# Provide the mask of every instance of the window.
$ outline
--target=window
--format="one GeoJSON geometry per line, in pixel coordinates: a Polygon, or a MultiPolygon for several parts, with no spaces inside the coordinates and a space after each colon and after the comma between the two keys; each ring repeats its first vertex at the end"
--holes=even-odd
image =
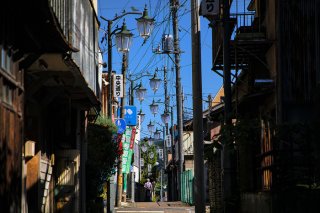
{"type": "Polygon", "coordinates": [[[262,123],[262,132],[263,130],[262,141],[261,151],[262,157],[261,165],[262,173],[262,186],[263,190],[267,191],[271,189],[272,185],[272,169],[271,169],[273,165],[273,155],[272,150],[273,150],[271,141],[272,139],[271,131],[269,122],[263,120],[262,123]]]}
{"type": "Polygon", "coordinates": [[[9,84],[7,81],[4,81],[2,87],[2,101],[6,103],[11,106],[13,105],[13,100],[14,88],[10,85],[9,84]]]}
{"type": "Polygon", "coordinates": [[[8,51],[6,51],[1,45],[0,48],[0,68],[6,72],[11,73],[12,73],[11,69],[12,67],[11,65],[12,61],[11,63],[11,58],[8,53],[8,51]]]}

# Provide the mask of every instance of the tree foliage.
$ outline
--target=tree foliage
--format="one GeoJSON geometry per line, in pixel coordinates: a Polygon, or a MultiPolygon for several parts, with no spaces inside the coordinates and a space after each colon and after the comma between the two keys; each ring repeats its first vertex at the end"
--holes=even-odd
{"type": "Polygon", "coordinates": [[[115,173],[116,163],[116,159],[119,157],[117,152],[118,148],[118,144],[113,141],[112,138],[113,135],[116,131],[116,127],[111,120],[105,117],[99,116],[95,123],[88,124],[88,156],[86,164],[87,190],[87,199],[90,200],[94,199],[102,193],[104,183],[109,179],[111,175],[115,173]]]}
{"type": "MultiPolygon", "coordinates": [[[[157,161],[157,157],[156,146],[153,144],[150,146],[147,141],[147,139],[145,139],[141,142],[140,146],[144,145],[147,147],[147,151],[145,152],[144,152],[141,150],[141,158],[142,158],[144,162],[144,166],[142,168],[142,172],[141,170],[142,175],[140,176],[142,176],[140,181],[142,182],[140,183],[145,183],[148,177],[149,178],[153,178],[151,174],[151,176],[148,174],[153,172],[152,171],[148,172],[148,164],[151,164],[153,168],[154,167],[157,161]],[[150,153],[153,153],[153,158],[150,158],[150,153]]],[[[141,147],[139,148],[141,149],[141,147]]]]}

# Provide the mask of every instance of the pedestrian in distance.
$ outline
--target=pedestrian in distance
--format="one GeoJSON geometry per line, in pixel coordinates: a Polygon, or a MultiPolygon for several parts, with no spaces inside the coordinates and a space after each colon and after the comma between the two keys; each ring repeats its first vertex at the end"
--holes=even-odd
{"type": "Polygon", "coordinates": [[[146,183],[144,185],[145,190],[146,188],[145,201],[147,202],[151,202],[151,198],[152,184],[150,181],[150,179],[148,178],[146,183]]]}

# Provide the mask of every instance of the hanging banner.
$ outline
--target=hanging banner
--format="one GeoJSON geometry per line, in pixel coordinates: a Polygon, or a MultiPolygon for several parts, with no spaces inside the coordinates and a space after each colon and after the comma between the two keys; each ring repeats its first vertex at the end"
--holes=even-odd
{"type": "Polygon", "coordinates": [[[126,165],[125,172],[124,173],[128,174],[130,171],[131,163],[132,159],[133,151],[132,149],[129,149],[128,157],[128,161],[126,165]]]}
{"type": "Polygon", "coordinates": [[[140,140],[140,115],[138,115],[137,118],[136,132],[135,137],[135,143],[138,144],[139,144],[140,140]]]}
{"type": "Polygon", "coordinates": [[[165,142],[166,140],[166,145],[169,149],[171,146],[171,135],[166,135],[165,142]]]}
{"type": "Polygon", "coordinates": [[[127,163],[126,173],[129,173],[131,170],[131,166],[132,156],[134,152],[134,144],[136,132],[136,129],[134,128],[132,128],[131,133],[130,143],[129,152],[128,161],[131,163],[127,163]]]}
{"type": "Polygon", "coordinates": [[[113,96],[116,98],[122,98],[123,96],[123,75],[121,74],[114,74],[113,79],[113,96]]]}
{"type": "Polygon", "coordinates": [[[159,159],[163,159],[163,149],[159,149],[158,151],[159,157],[159,159]]]}
{"type": "Polygon", "coordinates": [[[132,128],[130,142],[130,149],[134,150],[133,149],[134,147],[134,143],[136,134],[136,129],[134,128],[132,128]]]}
{"type": "Polygon", "coordinates": [[[123,144],[123,148],[122,165],[122,172],[127,174],[130,172],[130,168],[132,159],[134,144],[135,136],[135,132],[136,132],[135,128],[127,127],[126,130],[123,144]]]}
{"type": "Polygon", "coordinates": [[[124,135],[122,142],[123,153],[122,158],[122,172],[125,173],[126,173],[127,164],[131,164],[131,159],[129,163],[129,154],[130,146],[131,132],[131,128],[129,127],[127,127],[125,132],[124,135]]]}

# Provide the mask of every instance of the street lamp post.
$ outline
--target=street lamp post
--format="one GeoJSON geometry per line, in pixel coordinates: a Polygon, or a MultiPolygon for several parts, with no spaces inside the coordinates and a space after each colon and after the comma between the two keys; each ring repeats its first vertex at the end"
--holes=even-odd
{"type": "Polygon", "coordinates": [[[151,122],[151,119],[148,125],[147,124],[148,130],[151,134],[155,131],[154,130],[155,126],[153,122],[151,122]]]}
{"type": "Polygon", "coordinates": [[[140,117],[140,122],[142,123],[143,122],[145,117],[145,113],[142,112],[142,110],[141,108],[138,114],[140,117]]]}
{"type": "Polygon", "coordinates": [[[154,138],[155,140],[159,140],[161,136],[161,131],[158,129],[157,128],[154,134],[154,138]]]}
{"type": "Polygon", "coordinates": [[[157,73],[156,71],[154,75],[150,80],[149,78],[150,82],[150,86],[154,92],[155,93],[158,89],[160,85],[161,81],[161,79],[157,77],[157,73]]]}
{"type": "MultiPolygon", "coordinates": [[[[118,16],[116,14],[115,18],[111,19],[107,19],[102,16],[100,16],[103,20],[107,21],[108,25],[107,35],[108,47],[108,64],[109,86],[109,113],[108,113],[111,118],[112,114],[112,109],[111,111],[112,105],[111,101],[112,99],[112,76],[111,78],[112,72],[112,35],[121,29],[118,28],[113,31],[112,30],[112,23],[117,20],[124,17],[125,16],[131,14],[138,15],[142,15],[142,17],[136,19],[138,24],[139,35],[145,39],[150,36],[154,23],[154,19],[149,17],[146,5],[143,13],[134,11],[129,12],[125,12],[118,16]]],[[[131,44],[131,40],[132,34],[127,30],[125,25],[121,28],[122,34],[117,32],[116,39],[119,51],[121,51],[125,52],[129,51],[129,45],[131,44]]]]}
{"type": "MultiPolygon", "coordinates": [[[[126,29],[126,24],[123,25],[120,32],[115,33],[121,29],[118,28],[112,31],[112,23],[117,20],[127,15],[132,14],[139,15],[143,16],[137,19],[138,25],[139,33],[144,39],[149,36],[153,28],[154,19],[148,16],[147,8],[146,6],[143,13],[134,11],[130,12],[125,12],[120,15],[110,20],[107,19],[101,16],[100,17],[108,23],[107,37],[108,43],[108,73],[109,87],[108,102],[109,100],[108,107],[108,115],[110,119],[112,116],[112,87],[113,89],[112,80],[112,35],[116,33],[116,39],[118,50],[124,52],[129,52],[129,46],[131,43],[132,34],[126,29]]],[[[118,178],[117,185],[118,183],[117,192],[117,197],[115,205],[118,206],[120,205],[122,188],[122,175],[121,170],[122,170],[121,166],[122,162],[120,156],[118,163],[118,178]]],[[[110,212],[110,202],[108,202],[107,210],[110,212]]]]}
{"type": "Polygon", "coordinates": [[[152,102],[149,106],[152,114],[154,114],[154,115],[158,113],[158,107],[159,107],[158,103],[154,101],[154,98],[152,102]]]}

